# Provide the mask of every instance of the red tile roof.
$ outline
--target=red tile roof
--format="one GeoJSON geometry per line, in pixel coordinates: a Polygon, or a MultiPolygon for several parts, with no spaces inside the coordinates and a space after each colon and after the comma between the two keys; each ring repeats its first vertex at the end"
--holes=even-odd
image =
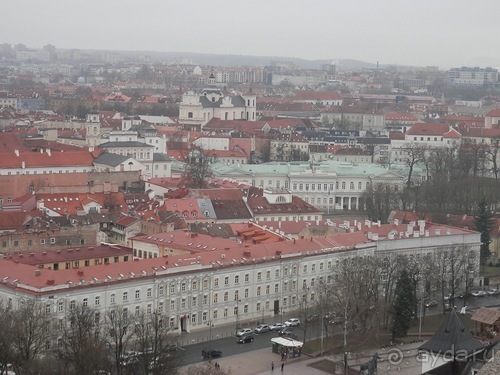
{"type": "Polygon", "coordinates": [[[493,117],[500,117],[500,109],[493,109],[489,111],[486,115],[486,116],[493,117]]]}
{"type": "Polygon", "coordinates": [[[101,193],[88,194],[76,193],[39,194],[35,194],[38,201],[43,201],[44,206],[62,215],[77,215],[78,211],[83,210],[83,206],[89,203],[95,202],[103,208],[109,209],[111,211],[128,211],[122,192],[114,192],[109,194],[101,193]]]}
{"type": "Polygon", "coordinates": [[[250,187],[248,196],[247,203],[254,216],[259,215],[291,215],[295,214],[306,215],[311,215],[323,212],[296,196],[292,196],[292,202],[288,203],[270,204],[263,195],[263,189],[255,187],[250,187]]]}
{"type": "Polygon", "coordinates": [[[0,168],[22,168],[23,162],[25,163],[25,168],[60,167],[86,166],[91,167],[93,166],[93,158],[90,152],[86,151],[78,151],[76,152],[50,152],[52,154],[36,152],[20,152],[18,157],[13,153],[4,153],[0,154],[0,168]]]}
{"type": "MultiPolygon", "coordinates": [[[[361,230],[334,235],[268,243],[259,243],[255,244],[251,241],[244,242],[201,235],[193,236],[185,232],[172,232],[159,234],[152,236],[143,236],[132,239],[158,244],[171,242],[167,247],[178,249],[183,252],[164,257],[85,267],[85,268],[54,271],[0,259],[0,281],[3,288],[19,289],[26,293],[54,293],[54,288],[64,288],[64,293],[71,293],[72,288],[84,288],[94,285],[124,283],[131,279],[151,279],[183,272],[199,272],[200,267],[225,268],[236,267],[240,265],[275,262],[282,256],[293,257],[302,257],[327,249],[332,253],[347,252],[359,245],[392,240],[388,238],[389,232],[394,239],[414,237],[406,234],[409,225],[385,224],[387,225],[363,225],[361,230]],[[376,240],[374,234],[379,235],[376,240]]],[[[425,223],[425,235],[430,237],[476,233],[463,229],[430,223],[425,223]]],[[[251,228],[251,224],[239,226],[243,232],[251,228]]]]}
{"type": "Polygon", "coordinates": [[[302,90],[297,92],[295,96],[293,97],[292,101],[315,100],[334,100],[339,101],[337,100],[342,100],[342,96],[338,92],[332,91],[320,91],[306,90],[302,90]]]}
{"type": "Polygon", "coordinates": [[[42,251],[28,252],[12,254],[6,254],[3,258],[12,262],[17,262],[29,265],[37,265],[57,262],[61,262],[77,260],[81,260],[128,255],[132,255],[133,253],[132,248],[118,245],[100,245],[102,246],[89,247],[67,248],[46,250],[42,251]]]}
{"type": "Polygon", "coordinates": [[[459,126],[459,130],[461,133],[463,137],[468,138],[466,137],[487,138],[493,138],[500,137],[500,129],[498,128],[489,128],[477,127],[459,126]]]}
{"type": "Polygon", "coordinates": [[[416,123],[405,133],[408,135],[438,136],[442,136],[450,131],[450,126],[445,123],[416,123]]]}
{"type": "Polygon", "coordinates": [[[226,189],[194,189],[190,191],[190,195],[207,199],[214,199],[235,200],[241,200],[247,193],[242,189],[238,189],[228,188],[226,189]]]}

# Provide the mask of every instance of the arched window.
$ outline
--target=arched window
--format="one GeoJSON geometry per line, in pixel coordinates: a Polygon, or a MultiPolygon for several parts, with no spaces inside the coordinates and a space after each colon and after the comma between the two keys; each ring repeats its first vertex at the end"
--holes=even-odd
{"type": "Polygon", "coordinates": [[[361,190],[362,188],[362,182],[359,182],[358,185],[358,189],[361,190]]]}
{"type": "Polygon", "coordinates": [[[188,118],[193,118],[193,112],[188,112],[188,118]]]}
{"type": "Polygon", "coordinates": [[[350,190],[354,190],[354,182],[350,182],[350,190]]]}
{"type": "Polygon", "coordinates": [[[276,200],[276,203],[284,203],[286,202],[286,198],[283,196],[278,196],[276,200]]]}

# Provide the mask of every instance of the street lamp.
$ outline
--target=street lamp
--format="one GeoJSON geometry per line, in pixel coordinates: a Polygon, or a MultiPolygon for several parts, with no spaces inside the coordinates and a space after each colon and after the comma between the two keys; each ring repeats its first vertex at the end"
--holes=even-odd
{"type": "Polygon", "coordinates": [[[213,340],[212,339],[212,335],[211,332],[212,331],[213,323],[210,319],[207,324],[209,325],[209,341],[213,340]]]}
{"type": "Polygon", "coordinates": [[[240,299],[237,298],[236,301],[237,304],[236,309],[236,330],[240,329],[239,328],[239,305],[240,299]]]}
{"type": "Polygon", "coordinates": [[[306,334],[308,318],[307,311],[307,293],[309,292],[309,288],[308,287],[304,287],[303,289],[304,295],[303,294],[304,312],[304,333],[303,340],[304,344],[306,340],[306,334]]]}

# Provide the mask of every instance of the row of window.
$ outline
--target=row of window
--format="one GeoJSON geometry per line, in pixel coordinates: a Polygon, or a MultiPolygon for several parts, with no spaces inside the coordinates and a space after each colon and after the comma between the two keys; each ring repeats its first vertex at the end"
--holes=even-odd
{"type": "MultiPolygon", "coordinates": [[[[71,171],[68,169],[64,170],[59,170],[58,173],[60,174],[64,173],[68,173],[87,172],[87,169],[84,169],[80,171],[75,170],[77,169],[71,171]]],[[[24,174],[26,175],[30,175],[30,171],[28,170],[25,170],[21,171],[16,171],[16,175],[24,174]]],[[[55,174],[56,172],[57,171],[47,170],[43,170],[43,173],[39,173],[41,174],[55,174]]],[[[32,173],[33,174],[35,175],[38,174],[38,171],[37,170],[33,170],[32,173]]],[[[8,170],[7,175],[11,175],[14,173],[8,170]]]]}
{"type": "MultiPolygon", "coordinates": [[[[347,185],[344,180],[340,185],[338,181],[335,184],[331,183],[330,184],[324,183],[323,184],[319,183],[318,184],[312,183],[293,183],[293,191],[324,191],[330,192],[335,190],[339,190],[339,185],[341,190],[345,190],[347,185]]],[[[349,182],[349,190],[355,190],[355,186],[356,186],[355,182],[349,182]]],[[[358,181],[357,186],[358,191],[363,189],[363,183],[358,181]]],[[[369,187],[370,182],[366,182],[365,189],[369,187]]]]}
{"type": "MultiPolygon", "coordinates": [[[[43,238],[39,240],[40,245],[45,245],[47,242],[51,244],[56,244],[56,238],[51,237],[53,238],[47,239],[43,238]]],[[[19,240],[13,240],[11,244],[15,247],[19,246],[19,240]]],[[[30,239],[26,241],[27,246],[32,246],[34,241],[30,239]]],[[[8,246],[8,241],[2,241],[2,247],[4,248],[8,246]]],[[[65,244],[69,246],[72,245],[72,240],[67,239],[65,244]]],[[[84,239],[80,239],[80,245],[84,245],[85,244],[85,240],[84,239]]]]}

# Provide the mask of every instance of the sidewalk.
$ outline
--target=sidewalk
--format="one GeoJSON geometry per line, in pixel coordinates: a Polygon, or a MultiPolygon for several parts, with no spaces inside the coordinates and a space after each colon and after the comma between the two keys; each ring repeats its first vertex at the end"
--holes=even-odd
{"type": "MultiPolygon", "coordinates": [[[[281,359],[278,354],[272,353],[271,348],[266,348],[227,357],[222,357],[213,361],[219,363],[222,369],[229,370],[232,375],[264,375],[275,374],[302,375],[306,374],[311,375],[323,375],[328,373],[307,366],[311,363],[318,362],[321,358],[314,358],[304,355],[300,358],[285,360],[284,370],[281,374],[281,359]],[[275,364],[275,369],[271,372],[271,364],[273,360],[275,364]]],[[[190,366],[184,366],[181,370],[188,368],[190,366]]]]}
{"type": "MultiPolygon", "coordinates": [[[[381,359],[378,363],[378,372],[387,375],[417,375],[421,374],[421,364],[416,357],[418,347],[423,343],[419,342],[385,349],[376,349],[361,353],[351,353],[348,358],[348,364],[355,372],[359,371],[359,364],[366,363],[376,351],[381,359]]],[[[229,370],[232,375],[260,375],[281,374],[281,359],[278,354],[272,353],[271,348],[266,348],[227,357],[222,357],[213,362],[219,362],[221,368],[229,370]],[[271,364],[273,360],[276,368],[271,372],[271,364]]],[[[289,359],[285,361],[283,374],[290,375],[317,375],[332,374],[332,372],[328,372],[311,367],[312,364],[326,360],[341,362],[343,357],[342,355],[333,355],[313,358],[304,353],[300,358],[289,359]]],[[[190,366],[186,366],[181,369],[185,369],[190,366]]]]}
{"type": "MultiPolygon", "coordinates": [[[[350,353],[348,360],[349,366],[359,372],[359,364],[366,363],[376,351],[381,358],[378,364],[379,373],[390,375],[421,375],[421,363],[416,359],[417,350],[424,342],[419,342],[385,349],[380,348],[361,353],[350,353]],[[396,363],[388,361],[388,357],[394,353],[402,358],[396,363]]],[[[278,354],[272,353],[271,347],[217,359],[222,368],[230,370],[232,375],[260,375],[281,374],[281,358],[278,354]],[[275,362],[275,370],[271,371],[271,361],[275,362]]],[[[329,373],[310,366],[312,364],[326,360],[342,362],[343,355],[333,355],[313,358],[304,353],[300,358],[288,359],[285,363],[283,374],[292,375],[322,375],[329,373]]],[[[179,336],[179,344],[182,346],[209,341],[210,333],[213,340],[226,337],[234,336],[236,329],[235,324],[227,324],[190,333],[184,333],[179,336]]],[[[252,327],[256,326],[256,320],[240,321],[239,327],[252,327]]],[[[281,321],[281,316],[266,319],[267,324],[281,321]]],[[[185,365],[182,369],[189,367],[185,365]]]]}

